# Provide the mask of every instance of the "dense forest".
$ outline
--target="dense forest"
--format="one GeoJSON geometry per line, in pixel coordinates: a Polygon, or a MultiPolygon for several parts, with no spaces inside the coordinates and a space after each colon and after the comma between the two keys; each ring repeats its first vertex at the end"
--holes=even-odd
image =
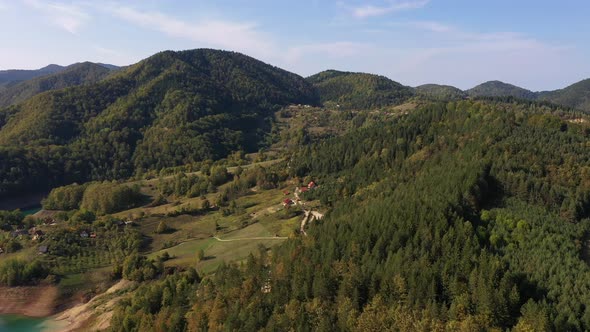
{"type": "Polygon", "coordinates": [[[321,188],[305,194],[308,199],[318,199],[331,208],[329,215],[309,231],[309,236],[295,238],[269,253],[263,250],[243,264],[221,266],[213,276],[198,283],[179,275],[142,287],[129,302],[121,303],[113,319],[115,330],[143,330],[171,323],[177,330],[425,331],[435,330],[470,331],[512,329],[516,331],[569,331],[590,329],[590,309],[585,306],[590,300],[590,269],[582,255],[590,228],[590,193],[588,148],[590,128],[566,120],[579,115],[544,105],[493,101],[466,101],[430,104],[406,116],[303,147],[291,156],[291,176],[310,176],[322,182],[321,188]]]}
{"type": "Polygon", "coordinates": [[[425,84],[415,88],[416,94],[417,94],[426,98],[435,100],[439,101],[458,100],[463,99],[467,97],[467,93],[455,87],[446,85],[430,84],[425,84]]]}
{"type": "Polygon", "coordinates": [[[0,196],[54,187],[63,184],[96,180],[127,178],[137,173],[224,157],[234,151],[258,151],[271,128],[272,114],[289,103],[318,104],[318,98],[313,87],[301,77],[237,53],[202,49],[192,51],[159,53],[98,83],[43,93],[14,106],[0,110],[0,196]]]}
{"type": "MultiPolygon", "coordinates": [[[[208,50],[160,53],[94,83],[46,92],[0,111],[0,197],[42,188],[52,189],[42,203],[51,217],[36,219],[19,211],[0,211],[0,248],[12,258],[0,260],[0,286],[56,284],[66,276],[101,268],[111,283],[123,279],[135,284],[113,307],[110,330],[119,331],[590,331],[590,116],[571,100],[557,105],[529,91],[499,82],[488,82],[477,89],[495,92],[469,96],[450,86],[426,85],[413,89],[377,75],[327,71],[305,79],[237,53],[208,50]],[[218,242],[229,243],[220,220],[231,215],[240,229],[275,218],[280,224],[307,212],[310,205],[327,213],[306,228],[290,229],[290,236],[264,236],[285,242],[269,248],[262,245],[236,262],[221,262],[212,273],[199,269],[198,262],[207,259],[203,248],[218,242]],[[186,264],[169,264],[171,246],[185,248],[190,234],[178,233],[165,222],[209,224],[212,231],[186,264]],[[258,216],[251,196],[270,192],[280,196],[262,196],[282,207],[274,214],[266,206],[258,216]],[[38,249],[40,254],[28,259],[15,255],[24,247],[38,249]],[[155,250],[147,251],[156,234],[168,237],[155,250]],[[301,197],[301,210],[290,198],[292,187],[301,197]],[[148,217],[143,210],[170,205],[148,217]],[[182,203],[184,198],[195,198],[193,205],[182,203]],[[49,234],[36,232],[41,223],[49,234]],[[273,154],[274,160],[265,160],[265,151],[273,154]]],[[[576,97],[586,93],[578,85],[576,97]]]]}
{"type": "Polygon", "coordinates": [[[522,99],[536,99],[536,94],[529,90],[510,84],[499,81],[488,81],[466,91],[469,96],[476,97],[512,97],[522,99]]]}
{"type": "Polygon", "coordinates": [[[343,109],[368,109],[381,107],[398,105],[409,99],[413,94],[412,89],[382,76],[363,73],[355,73],[330,70],[313,75],[306,79],[317,88],[322,103],[332,107],[337,107],[343,109]]]}
{"type": "Polygon", "coordinates": [[[0,107],[4,107],[22,102],[35,95],[46,91],[62,89],[73,86],[96,83],[107,76],[112,71],[103,65],[88,62],[70,65],[58,72],[24,81],[10,84],[0,91],[0,107]]]}
{"type": "Polygon", "coordinates": [[[32,79],[42,76],[51,74],[56,73],[65,69],[65,67],[58,65],[54,64],[50,64],[42,68],[34,70],[24,70],[20,69],[2,70],[0,72],[0,90],[10,85],[15,83],[32,79]]]}

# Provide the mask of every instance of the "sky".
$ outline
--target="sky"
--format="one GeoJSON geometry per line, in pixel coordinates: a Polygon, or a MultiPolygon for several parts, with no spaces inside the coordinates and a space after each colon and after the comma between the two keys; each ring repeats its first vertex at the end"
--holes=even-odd
{"type": "Polygon", "coordinates": [[[211,48],[237,51],[303,76],[308,76],[327,69],[366,72],[382,75],[406,85],[415,86],[427,83],[449,84],[465,90],[488,80],[499,80],[537,91],[557,89],[590,77],[590,0],[298,0],[294,1],[278,0],[131,0],[125,1],[79,0],[0,0],[0,69],[34,69],[53,63],[64,65],[84,61],[129,65],[160,51],[211,48]]]}

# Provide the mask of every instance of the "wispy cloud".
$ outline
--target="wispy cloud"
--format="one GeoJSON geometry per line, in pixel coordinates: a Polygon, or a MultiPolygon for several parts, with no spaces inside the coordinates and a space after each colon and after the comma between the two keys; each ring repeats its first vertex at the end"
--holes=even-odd
{"type": "Polygon", "coordinates": [[[42,12],[49,20],[53,24],[73,34],[77,34],[81,26],[83,26],[86,22],[90,20],[91,16],[78,6],[71,4],[52,2],[48,2],[36,0],[23,0],[24,4],[33,9],[42,12]]]}
{"type": "Polygon", "coordinates": [[[305,56],[316,55],[326,56],[334,58],[357,56],[365,52],[373,46],[368,45],[370,44],[343,41],[345,42],[337,42],[317,43],[291,47],[286,51],[285,59],[288,63],[292,63],[298,61],[305,56]]]}
{"type": "Polygon", "coordinates": [[[380,16],[406,10],[409,10],[422,8],[428,4],[430,0],[410,0],[408,1],[389,1],[383,5],[365,5],[361,6],[351,7],[350,8],[351,13],[354,17],[362,19],[372,17],[380,16]]]}
{"type": "Polygon", "coordinates": [[[412,28],[422,30],[424,30],[432,32],[441,33],[451,32],[455,30],[455,28],[449,25],[434,21],[411,21],[407,22],[392,22],[387,25],[394,26],[399,26],[412,28]]]}
{"type": "Polygon", "coordinates": [[[201,44],[200,46],[218,47],[226,49],[237,50],[259,56],[271,56],[275,50],[273,44],[265,34],[259,31],[256,23],[241,23],[222,20],[217,20],[211,19],[198,22],[189,22],[157,12],[151,12],[138,10],[130,7],[111,7],[106,9],[113,15],[119,18],[136,25],[161,32],[173,37],[188,39],[201,44]]]}
{"type": "Polygon", "coordinates": [[[119,51],[108,48],[106,48],[96,44],[95,43],[92,47],[95,51],[104,55],[113,56],[117,56],[117,57],[122,55],[119,51]]]}

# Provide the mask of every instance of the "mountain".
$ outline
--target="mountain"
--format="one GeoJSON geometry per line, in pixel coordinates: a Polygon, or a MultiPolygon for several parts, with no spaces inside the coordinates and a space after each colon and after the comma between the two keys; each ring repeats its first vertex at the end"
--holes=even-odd
{"type": "Polygon", "coordinates": [[[0,147],[0,159],[7,160],[0,165],[0,178],[7,179],[0,184],[0,193],[33,187],[40,188],[62,182],[84,181],[90,179],[118,178],[130,176],[139,170],[158,169],[224,157],[231,151],[257,151],[271,127],[271,118],[275,111],[290,103],[318,104],[319,100],[313,87],[302,77],[238,53],[203,49],[179,52],[162,52],[120,71],[97,83],[47,92],[35,96],[19,104],[0,110],[0,147]],[[17,164],[19,171],[15,173],[11,161],[17,164]],[[24,154],[29,160],[21,160],[24,154]]]}
{"type": "Polygon", "coordinates": [[[96,63],[96,64],[111,70],[116,70],[121,68],[122,67],[110,64],[100,63],[96,63]]]}
{"type": "MultiPolygon", "coordinates": [[[[37,94],[51,90],[55,90],[78,85],[96,83],[108,75],[111,71],[109,67],[99,64],[87,62],[70,65],[57,72],[6,86],[4,90],[0,90],[0,107],[18,103],[23,101],[37,94]]],[[[110,68],[117,68],[112,65],[110,68]]]]}
{"type": "Polygon", "coordinates": [[[467,93],[455,87],[446,85],[430,84],[425,84],[419,86],[415,88],[416,94],[422,96],[435,100],[449,100],[462,99],[467,97],[467,93]]]}
{"type": "Polygon", "coordinates": [[[474,97],[504,97],[509,96],[521,99],[529,99],[533,100],[536,98],[536,94],[529,90],[510,84],[499,81],[488,81],[473,88],[466,91],[469,96],[474,97]]]}
{"type": "Polygon", "coordinates": [[[590,79],[586,79],[562,89],[553,91],[547,91],[538,93],[538,99],[551,102],[555,104],[562,105],[585,111],[590,112],[590,79]]]}
{"type": "Polygon", "coordinates": [[[326,105],[334,107],[338,106],[343,109],[366,109],[400,104],[414,95],[412,89],[385,77],[371,74],[361,73],[345,72],[333,70],[327,70],[314,75],[307,78],[307,81],[313,84],[318,90],[321,102],[326,105]]]}
{"type": "Polygon", "coordinates": [[[65,69],[65,67],[54,64],[51,64],[47,66],[36,70],[21,70],[17,69],[7,70],[0,71],[0,86],[2,86],[12,82],[19,81],[28,80],[37,77],[54,73],[58,72],[65,69]]]}

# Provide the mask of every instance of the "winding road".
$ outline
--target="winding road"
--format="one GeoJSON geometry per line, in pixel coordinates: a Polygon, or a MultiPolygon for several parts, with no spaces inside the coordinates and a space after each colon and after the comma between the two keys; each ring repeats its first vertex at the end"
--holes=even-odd
{"type": "Polygon", "coordinates": [[[284,240],[289,238],[287,237],[255,237],[247,238],[227,239],[220,239],[220,238],[216,236],[212,237],[218,241],[223,242],[243,241],[244,240],[284,240]]]}

